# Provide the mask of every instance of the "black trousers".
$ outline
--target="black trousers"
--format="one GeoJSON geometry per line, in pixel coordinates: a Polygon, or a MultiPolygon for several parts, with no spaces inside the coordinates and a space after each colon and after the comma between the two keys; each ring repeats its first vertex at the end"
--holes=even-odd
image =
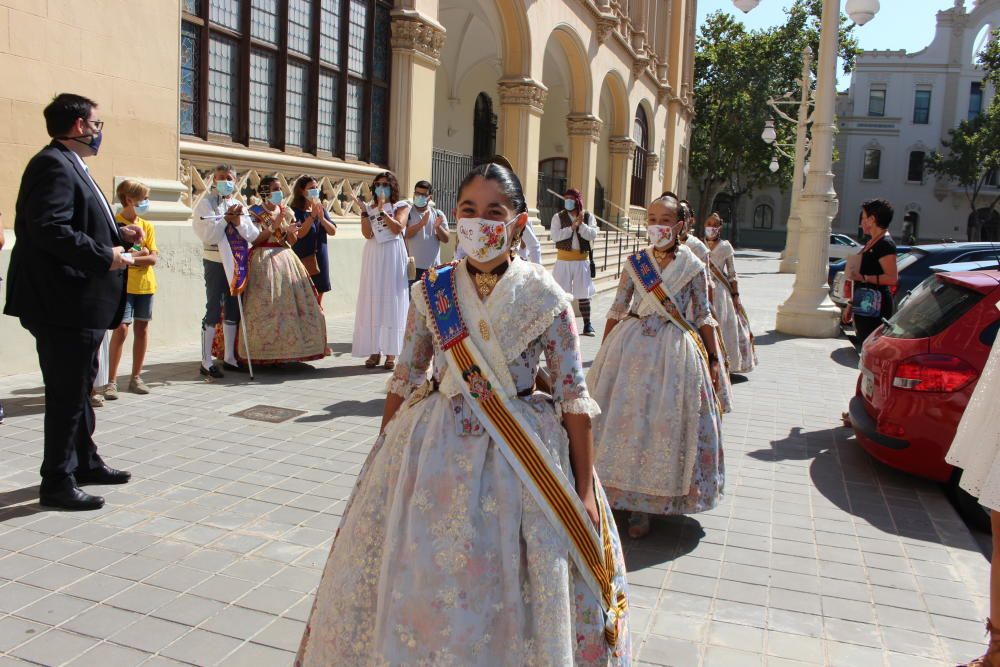
{"type": "Polygon", "coordinates": [[[231,295],[228,281],[222,263],[203,259],[203,263],[206,291],[206,313],[202,323],[203,327],[214,327],[223,316],[223,308],[226,323],[235,324],[240,323],[240,312],[237,297],[231,295]]]}
{"type": "Polygon", "coordinates": [[[44,441],[44,457],[40,472],[43,479],[43,486],[57,486],[65,482],[77,469],[88,470],[103,465],[92,437],[95,427],[95,415],[90,399],[98,370],[98,351],[106,331],[98,329],[77,329],[35,324],[22,320],[22,325],[34,336],[45,388],[44,441]]]}

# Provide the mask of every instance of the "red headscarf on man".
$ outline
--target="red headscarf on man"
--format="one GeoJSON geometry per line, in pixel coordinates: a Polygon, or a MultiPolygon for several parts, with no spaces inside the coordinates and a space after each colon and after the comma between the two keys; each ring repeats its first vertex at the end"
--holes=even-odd
{"type": "Polygon", "coordinates": [[[578,189],[572,188],[568,188],[564,193],[565,199],[570,199],[576,202],[576,210],[582,212],[583,208],[582,193],[578,189]]]}

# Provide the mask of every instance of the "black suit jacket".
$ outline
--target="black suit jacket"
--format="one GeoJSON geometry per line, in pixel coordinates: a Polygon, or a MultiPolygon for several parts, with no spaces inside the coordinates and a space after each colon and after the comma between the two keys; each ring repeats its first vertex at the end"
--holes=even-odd
{"type": "Polygon", "coordinates": [[[4,313],[36,325],[52,325],[73,328],[107,329],[116,327],[121,320],[125,301],[125,270],[108,271],[113,259],[113,246],[123,245],[114,220],[110,218],[103,194],[93,183],[73,154],[59,142],[54,141],[30,160],[22,177],[15,210],[15,243],[11,253],[4,313]]]}

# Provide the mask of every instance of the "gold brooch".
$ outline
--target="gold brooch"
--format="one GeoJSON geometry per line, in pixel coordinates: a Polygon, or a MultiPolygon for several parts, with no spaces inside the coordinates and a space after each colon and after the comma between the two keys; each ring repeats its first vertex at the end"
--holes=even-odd
{"type": "Polygon", "coordinates": [[[485,320],[479,320],[479,329],[482,336],[484,340],[489,341],[490,339],[490,333],[488,325],[485,320]]]}
{"type": "Polygon", "coordinates": [[[477,292],[481,299],[488,297],[496,285],[500,278],[500,276],[490,273],[477,273],[473,276],[477,291],[477,292]]]}
{"type": "Polygon", "coordinates": [[[438,276],[436,268],[431,268],[428,272],[428,279],[431,284],[434,284],[436,281],[438,276]]]}

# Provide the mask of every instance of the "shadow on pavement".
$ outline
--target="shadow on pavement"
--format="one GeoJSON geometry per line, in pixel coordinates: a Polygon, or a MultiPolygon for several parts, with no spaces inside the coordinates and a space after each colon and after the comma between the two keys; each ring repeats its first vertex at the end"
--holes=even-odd
{"type": "Polygon", "coordinates": [[[366,417],[380,417],[383,413],[385,398],[379,398],[366,401],[343,401],[327,406],[322,414],[311,414],[294,420],[299,423],[312,423],[329,421],[337,418],[349,416],[366,417]]]}
{"type": "Polygon", "coordinates": [[[627,536],[627,518],[624,512],[614,512],[625,554],[626,565],[629,572],[673,561],[695,550],[705,533],[700,523],[691,516],[652,517],[650,533],[646,537],[636,540],[627,536]]]}
{"type": "Polygon", "coordinates": [[[775,330],[771,330],[762,335],[754,335],[754,346],[765,346],[772,345],[776,343],[792,339],[793,337],[779,332],[775,330]]]}
{"type": "Polygon", "coordinates": [[[885,533],[975,551],[980,549],[949,505],[939,484],[897,471],[874,460],[856,442],[850,429],[843,426],[804,433],[800,427],[793,427],[787,437],[770,442],[771,448],[750,452],[748,456],[761,461],[812,461],[809,468],[811,479],[816,490],[840,510],[863,520],[885,533]]]}
{"type": "Polygon", "coordinates": [[[38,485],[32,486],[0,493],[0,523],[10,520],[46,511],[38,503],[38,485]]]}
{"type": "Polygon", "coordinates": [[[859,357],[857,352],[853,346],[849,347],[842,347],[831,352],[830,357],[833,361],[842,366],[853,369],[858,369],[859,361],[859,357]]]}

